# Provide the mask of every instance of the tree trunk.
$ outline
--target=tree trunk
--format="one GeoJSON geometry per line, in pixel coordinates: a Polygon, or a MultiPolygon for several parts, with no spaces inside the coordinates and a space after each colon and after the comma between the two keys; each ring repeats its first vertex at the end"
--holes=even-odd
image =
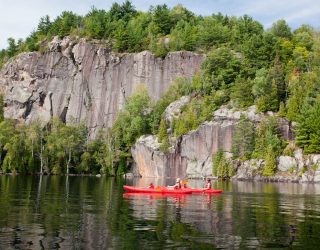
{"type": "Polygon", "coordinates": [[[71,155],[72,157],[71,151],[70,149],[68,155],[67,168],[67,175],[69,175],[69,167],[71,160],[71,155]]]}
{"type": "Polygon", "coordinates": [[[34,161],[34,140],[32,138],[32,158],[34,161]]]}
{"type": "Polygon", "coordinates": [[[43,151],[42,138],[41,138],[40,153],[40,173],[43,174],[43,151]]]}

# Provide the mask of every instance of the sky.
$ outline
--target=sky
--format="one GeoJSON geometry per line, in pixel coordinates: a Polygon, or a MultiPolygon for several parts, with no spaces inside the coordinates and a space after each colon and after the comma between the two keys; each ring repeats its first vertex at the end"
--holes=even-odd
{"type": "MultiPolygon", "coordinates": [[[[132,4],[139,10],[147,11],[151,5],[166,4],[170,7],[172,7],[179,3],[195,13],[204,16],[220,12],[225,15],[234,16],[240,16],[247,14],[264,25],[265,29],[271,27],[272,23],[280,19],[285,19],[292,29],[298,28],[301,24],[308,24],[320,30],[320,0],[131,0],[132,4]]],[[[94,6],[99,9],[109,9],[113,2],[117,2],[121,3],[124,1],[106,0],[17,0],[0,0],[0,8],[1,12],[0,19],[0,49],[7,48],[7,38],[12,37],[16,39],[21,38],[25,38],[36,28],[41,16],[49,15],[52,20],[59,15],[65,10],[72,11],[78,14],[84,15],[94,6]]]]}

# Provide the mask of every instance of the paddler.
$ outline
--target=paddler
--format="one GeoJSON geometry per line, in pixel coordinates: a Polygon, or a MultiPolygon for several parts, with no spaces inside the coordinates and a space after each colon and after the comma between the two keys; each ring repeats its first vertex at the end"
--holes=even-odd
{"type": "Polygon", "coordinates": [[[181,181],[179,177],[178,179],[177,177],[175,185],[172,186],[168,186],[168,188],[179,189],[183,188],[182,187],[181,181]]]}
{"type": "Polygon", "coordinates": [[[176,180],[176,184],[172,187],[175,189],[181,189],[182,187],[181,181],[180,178],[177,178],[176,180]]]}
{"type": "Polygon", "coordinates": [[[205,185],[206,190],[207,189],[211,189],[211,180],[209,179],[207,179],[207,181],[205,185]]]}

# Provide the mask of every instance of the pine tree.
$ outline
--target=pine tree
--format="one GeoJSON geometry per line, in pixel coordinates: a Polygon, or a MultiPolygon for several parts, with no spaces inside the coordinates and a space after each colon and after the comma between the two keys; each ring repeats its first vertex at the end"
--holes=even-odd
{"type": "Polygon", "coordinates": [[[162,118],[160,124],[158,134],[158,141],[160,144],[160,149],[162,152],[166,152],[170,146],[169,140],[167,132],[166,123],[164,118],[162,118]]]}
{"type": "Polygon", "coordinates": [[[298,117],[298,123],[296,131],[296,136],[295,138],[296,144],[304,149],[305,153],[319,153],[320,151],[320,102],[318,101],[312,106],[307,106],[302,109],[301,113],[298,117]]]}
{"type": "Polygon", "coordinates": [[[237,107],[241,108],[245,108],[250,106],[253,105],[254,101],[254,99],[251,91],[252,87],[252,81],[244,80],[246,79],[237,78],[234,85],[231,90],[231,98],[237,107]]]}
{"type": "Polygon", "coordinates": [[[281,102],[279,106],[279,110],[277,114],[277,115],[281,117],[285,117],[286,115],[286,110],[285,106],[283,102],[281,102]]]}
{"type": "Polygon", "coordinates": [[[269,145],[267,151],[267,153],[265,159],[265,164],[262,175],[263,174],[265,176],[273,176],[275,174],[276,168],[276,157],[274,153],[272,145],[269,145]]]}
{"type": "Polygon", "coordinates": [[[232,164],[228,162],[224,155],[224,153],[222,149],[219,149],[217,152],[212,155],[213,171],[213,175],[216,176],[223,178],[228,178],[232,176],[233,174],[233,169],[232,164]]]}
{"type": "Polygon", "coordinates": [[[240,158],[244,160],[245,160],[250,158],[254,148],[254,138],[255,132],[253,124],[249,119],[242,115],[239,122],[236,126],[232,141],[232,151],[234,158],[240,158]]]}
{"type": "Polygon", "coordinates": [[[158,133],[158,142],[161,143],[162,143],[166,136],[167,137],[168,137],[167,132],[166,123],[164,118],[162,118],[160,122],[158,133]]]}

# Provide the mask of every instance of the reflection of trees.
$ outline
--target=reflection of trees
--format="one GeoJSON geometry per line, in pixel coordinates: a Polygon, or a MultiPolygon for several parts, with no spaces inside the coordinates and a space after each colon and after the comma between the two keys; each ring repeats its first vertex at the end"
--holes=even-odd
{"type": "Polygon", "coordinates": [[[258,183],[219,183],[219,187],[225,190],[225,194],[216,196],[196,195],[175,197],[171,196],[149,196],[138,199],[133,197],[123,198],[122,193],[122,181],[113,179],[89,177],[33,176],[0,176],[0,248],[42,248],[46,249],[57,248],[95,248],[105,249],[109,247],[119,249],[142,249],[172,247],[203,249],[218,247],[230,248],[234,247],[245,248],[249,246],[258,248],[279,247],[293,247],[309,249],[318,245],[319,239],[318,234],[320,230],[319,212],[319,197],[315,195],[293,195],[289,192],[279,193],[278,185],[258,183]]]}
{"type": "MultiPolygon", "coordinates": [[[[1,187],[0,192],[0,227],[12,232],[10,236],[6,235],[6,241],[8,245],[15,244],[16,247],[27,248],[28,244],[32,245],[37,248],[41,247],[46,249],[59,248],[71,248],[75,246],[97,246],[105,248],[109,245],[106,241],[107,228],[105,223],[99,223],[101,218],[106,217],[105,206],[106,200],[110,201],[108,194],[111,190],[110,186],[111,180],[99,179],[99,186],[96,182],[97,178],[87,178],[71,177],[67,178],[58,176],[47,177],[49,176],[31,177],[25,176],[14,177],[2,176],[0,183],[1,187]]],[[[2,247],[3,241],[0,245],[2,247]]]]}

